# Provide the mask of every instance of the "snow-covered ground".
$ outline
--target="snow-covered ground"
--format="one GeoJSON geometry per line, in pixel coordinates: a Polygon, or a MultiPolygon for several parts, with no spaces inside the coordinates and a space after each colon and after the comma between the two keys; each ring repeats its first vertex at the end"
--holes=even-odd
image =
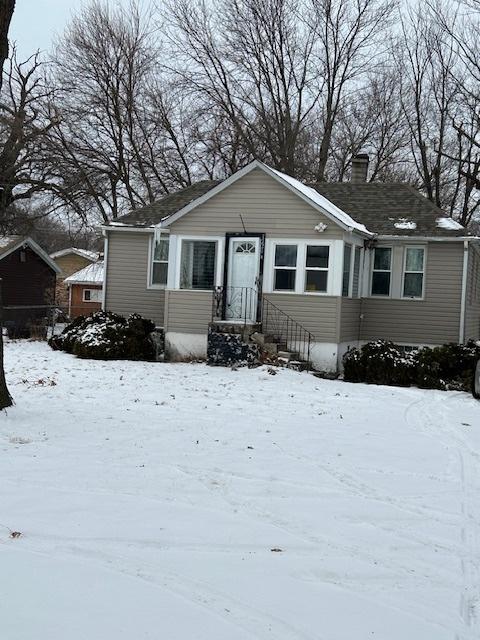
{"type": "Polygon", "coordinates": [[[272,376],[266,368],[233,371],[201,365],[82,361],[51,350],[43,343],[13,342],[5,344],[8,381],[17,405],[0,416],[0,524],[0,609],[1,640],[372,640],[477,640],[480,636],[480,404],[466,394],[364,386],[319,380],[310,375],[283,370],[272,376]],[[22,532],[20,538],[10,539],[8,528],[22,532]]]}

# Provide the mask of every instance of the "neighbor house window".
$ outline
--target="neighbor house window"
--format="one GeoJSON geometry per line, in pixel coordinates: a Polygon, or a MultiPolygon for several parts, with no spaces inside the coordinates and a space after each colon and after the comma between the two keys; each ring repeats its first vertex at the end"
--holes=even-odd
{"type": "Polygon", "coordinates": [[[329,246],[325,246],[307,245],[306,250],[306,258],[305,291],[310,292],[326,292],[328,283],[329,253],[329,246]]]}
{"type": "Polygon", "coordinates": [[[102,290],[100,289],[84,289],[83,292],[83,302],[91,302],[100,303],[102,300],[102,290]]]}
{"type": "Polygon", "coordinates": [[[275,250],[274,275],[274,290],[279,291],[294,291],[296,284],[297,247],[297,245],[282,245],[276,245],[275,250]]]}
{"type": "Polygon", "coordinates": [[[216,241],[183,240],[182,245],[180,283],[180,289],[191,289],[208,290],[213,289],[214,285],[215,269],[216,245],[216,241]]]}
{"type": "Polygon", "coordinates": [[[169,242],[169,235],[162,235],[159,237],[153,239],[152,261],[151,268],[151,285],[165,286],[167,282],[168,268],[169,242]]]}
{"type": "Polygon", "coordinates": [[[345,244],[344,247],[343,271],[342,286],[342,296],[348,297],[350,293],[350,283],[351,261],[352,246],[348,244],[345,244]]]}
{"type": "Polygon", "coordinates": [[[424,263],[425,251],[423,247],[406,247],[405,252],[405,260],[403,284],[403,296],[410,298],[423,298],[424,273],[424,263]]]}
{"type": "Polygon", "coordinates": [[[392,248],[376,247],[374,250],[374,260],[372,274],[372,279],[371,292],[372,296],[389,296],[390,294],[392,255],[392,248]]]}

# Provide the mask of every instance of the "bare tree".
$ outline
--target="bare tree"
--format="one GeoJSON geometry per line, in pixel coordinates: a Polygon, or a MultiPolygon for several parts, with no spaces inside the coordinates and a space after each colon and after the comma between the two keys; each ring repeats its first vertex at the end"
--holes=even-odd
{"type": "Polygon", "coordinates": [[[43,103],[50,96],[50,89],[46,87],[42,65],[37,54],[24,62],[17,62],[15,49],[8,60],[3,90],[0,96],[0,232],[9,232],[14,221],[14,203],[28,200],[35,194],[43,191],[48,188],[48,181],[42,170],[39,160],[46,144],[48,133],[55,122],[44,115],[43,103]]]}
{"type": "MultiPolygon", "coordinates": [[[[2,86],[4,62],[8,56],[8,34],[10,23],[13,13],[15,4],[15,0],[0,0],[0,90],[2,86]]],[[[12,405],[13,401],[7,387],[5,378],[4,367],[3,330],[3,312],[2,297],[1,278],[0,280],[0,410],[4,409],[12,405]]]]}

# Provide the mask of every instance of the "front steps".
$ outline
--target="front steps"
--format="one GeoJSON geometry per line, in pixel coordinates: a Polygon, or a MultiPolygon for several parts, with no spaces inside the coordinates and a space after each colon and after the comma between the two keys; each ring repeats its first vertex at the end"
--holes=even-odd
{"type": "Polygon", "coordinates": [[[298,371],[309,369],[308,363],[300,359],[298,353],[288,348],[287,344],[274,336],[262,333],[262,326],[258,323],[247,324],[224,321],[216,321],[209,324],[208,337],[207,362],[211,365],[218,366],[254,366],[255,364],[268,363],[276,366],[283,367],[298,371]]]}

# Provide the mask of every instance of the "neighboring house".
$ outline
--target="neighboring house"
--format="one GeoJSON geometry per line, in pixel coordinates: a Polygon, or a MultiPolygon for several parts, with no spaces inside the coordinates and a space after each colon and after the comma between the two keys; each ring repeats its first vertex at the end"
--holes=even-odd
{"type": "Polygon", "coordinates": [[[49,306],[54,303],[56,275],[60,272],[56,264],[42,248],[29,237],[14,235],[0,237],[0,273],[2,293],[2,299],[4,307],[4,325],[10,332],[19,335],[27,334],[31,325],[35,324],[49,315],[49,306]]]}
{"type": "Polygon", "coordinates": [[[75,318],[80,315],[88,315],[93,312],[101,309],[102,305],[103,273],[103,261],[99,261],[91,264],[64,279],[64,283],[68,290],[68,314],[71,319],[75,318]]]}
{"type": "Polygon", "coordinates": [[[431,345],[480,337],[480,242],[408,184],[367,183],[368,156],[357,156],[352,163],[352,183],[324,183],[308,186],[256,160],[224,181],[202,181],[129,214],[103,227],[105,236],[104,308],[124,314],[139,312],[165,330],[166,345],[172,358],[206,354],[208,323],[221,317],[231,323],[248,321],[266,324],[274,314],[279,334],[288,322],[302,334],[303,328],[310,332],[313,345],[310,356],[314,366],[336,370],[347,347],[375,339],[389,339],[406,346],[431,345]]]}
{"type": "Polygon", "coordinates": [[[56,300],[58,305],[66,309],[68,305],[69,296],[67,287],[64,283],[65,279],[80,270],[98,260],[100,256],[98,252],[72,247],[70,247],[50,254],[50,256],[55,262],[61,271],[60,275],[57,278],[56,300]]]}

